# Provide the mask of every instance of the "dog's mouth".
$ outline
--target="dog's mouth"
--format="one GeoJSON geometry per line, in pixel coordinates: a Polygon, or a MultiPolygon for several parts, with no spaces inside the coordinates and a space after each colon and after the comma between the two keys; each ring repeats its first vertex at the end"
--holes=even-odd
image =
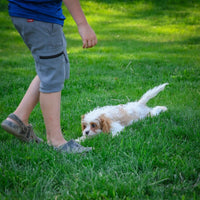
{"type": "Polygon", "coordinates": [[[84,133],[83,135],[84,137],[91,138],[101,133],[102,132],[91,132],[93,133],[89,132],[88,134],[84,133]]]}
{"type": "Polygon", "coordinates": [[[84,131],[83,134],[83,135],[88,136],[92,136],[97,134],[97,133],[89,130],[88,131],[84,131]]]}
{"type": "Polygon", "coordinates": [[[83,130],[83,135],[86,136],[94,136],[100,133],[102,131],[98,129],[91,129],[93,130],[90,129],[88,130],[83,130]]]}

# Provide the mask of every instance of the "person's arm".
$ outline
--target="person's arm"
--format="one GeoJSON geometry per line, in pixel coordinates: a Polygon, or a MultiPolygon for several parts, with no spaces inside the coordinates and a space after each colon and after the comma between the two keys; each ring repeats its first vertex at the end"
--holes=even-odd
{"type": "Polygon", "coordinates": [[[97,40],[95,32],[93,30],[88,23],[84,14],[81,7],[79,0],[63,0],[64,3],[72,16],[78,27],[79,33],[82,39],[83,43],[83,48],[90,48],[96,45],[97,44],[97,40]]]}

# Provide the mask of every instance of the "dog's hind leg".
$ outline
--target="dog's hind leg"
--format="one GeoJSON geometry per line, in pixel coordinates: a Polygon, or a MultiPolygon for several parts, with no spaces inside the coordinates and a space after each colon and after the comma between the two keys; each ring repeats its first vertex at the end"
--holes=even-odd
{"type": "Polygon", "coordinates": [[[167,109],[167,107],[163,106],[157,106],[153,108],[152,108],[150,112],[151,117],[152,116],[155,116],[160,114],[160,112],[165,112],[167,109]]]}

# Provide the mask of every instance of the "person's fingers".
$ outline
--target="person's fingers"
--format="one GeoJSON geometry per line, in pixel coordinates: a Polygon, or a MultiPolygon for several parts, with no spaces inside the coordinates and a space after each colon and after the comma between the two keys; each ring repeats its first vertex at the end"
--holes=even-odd
{"type": "Polygon", "coordinates": [[[85,38],[83,41],[83,48],[87,48],[87,40],[85,38]]]}
{"type": "Polygon", "coordinates": [[[87,44],[87,48],[91,48],[92,46],[92,41],[90,40],[88,40],[87,44]]]}
{"type": "Polygon", "coordinates": [[[91,47],[95,46],[95,43],[93,39],[91,42],[91,47]]]}
{"type": "Polygon", "coordinates": [[[97,43],[97,39],[96,38],[93,40],[86,40],[84,44],[83,43],[83,48],[90,48],[94,47],[97,43]]]}

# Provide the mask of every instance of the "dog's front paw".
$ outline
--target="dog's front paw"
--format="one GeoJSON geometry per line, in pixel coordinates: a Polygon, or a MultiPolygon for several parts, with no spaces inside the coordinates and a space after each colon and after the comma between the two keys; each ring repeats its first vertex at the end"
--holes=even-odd
{"type": "Polygon", "coordinates": [[[86,136],[82,136],[76,139],[74,140],[79,143],[85,140],[86,138],[86,136]]]}
{"type": "Polygon", "coordinates": [[[117,122],[113,122],[115,123],[112,123],[111,132],[113,137],[119,135],[119,134],[124,128],[124,126],[123,126],[117,122]]]}

